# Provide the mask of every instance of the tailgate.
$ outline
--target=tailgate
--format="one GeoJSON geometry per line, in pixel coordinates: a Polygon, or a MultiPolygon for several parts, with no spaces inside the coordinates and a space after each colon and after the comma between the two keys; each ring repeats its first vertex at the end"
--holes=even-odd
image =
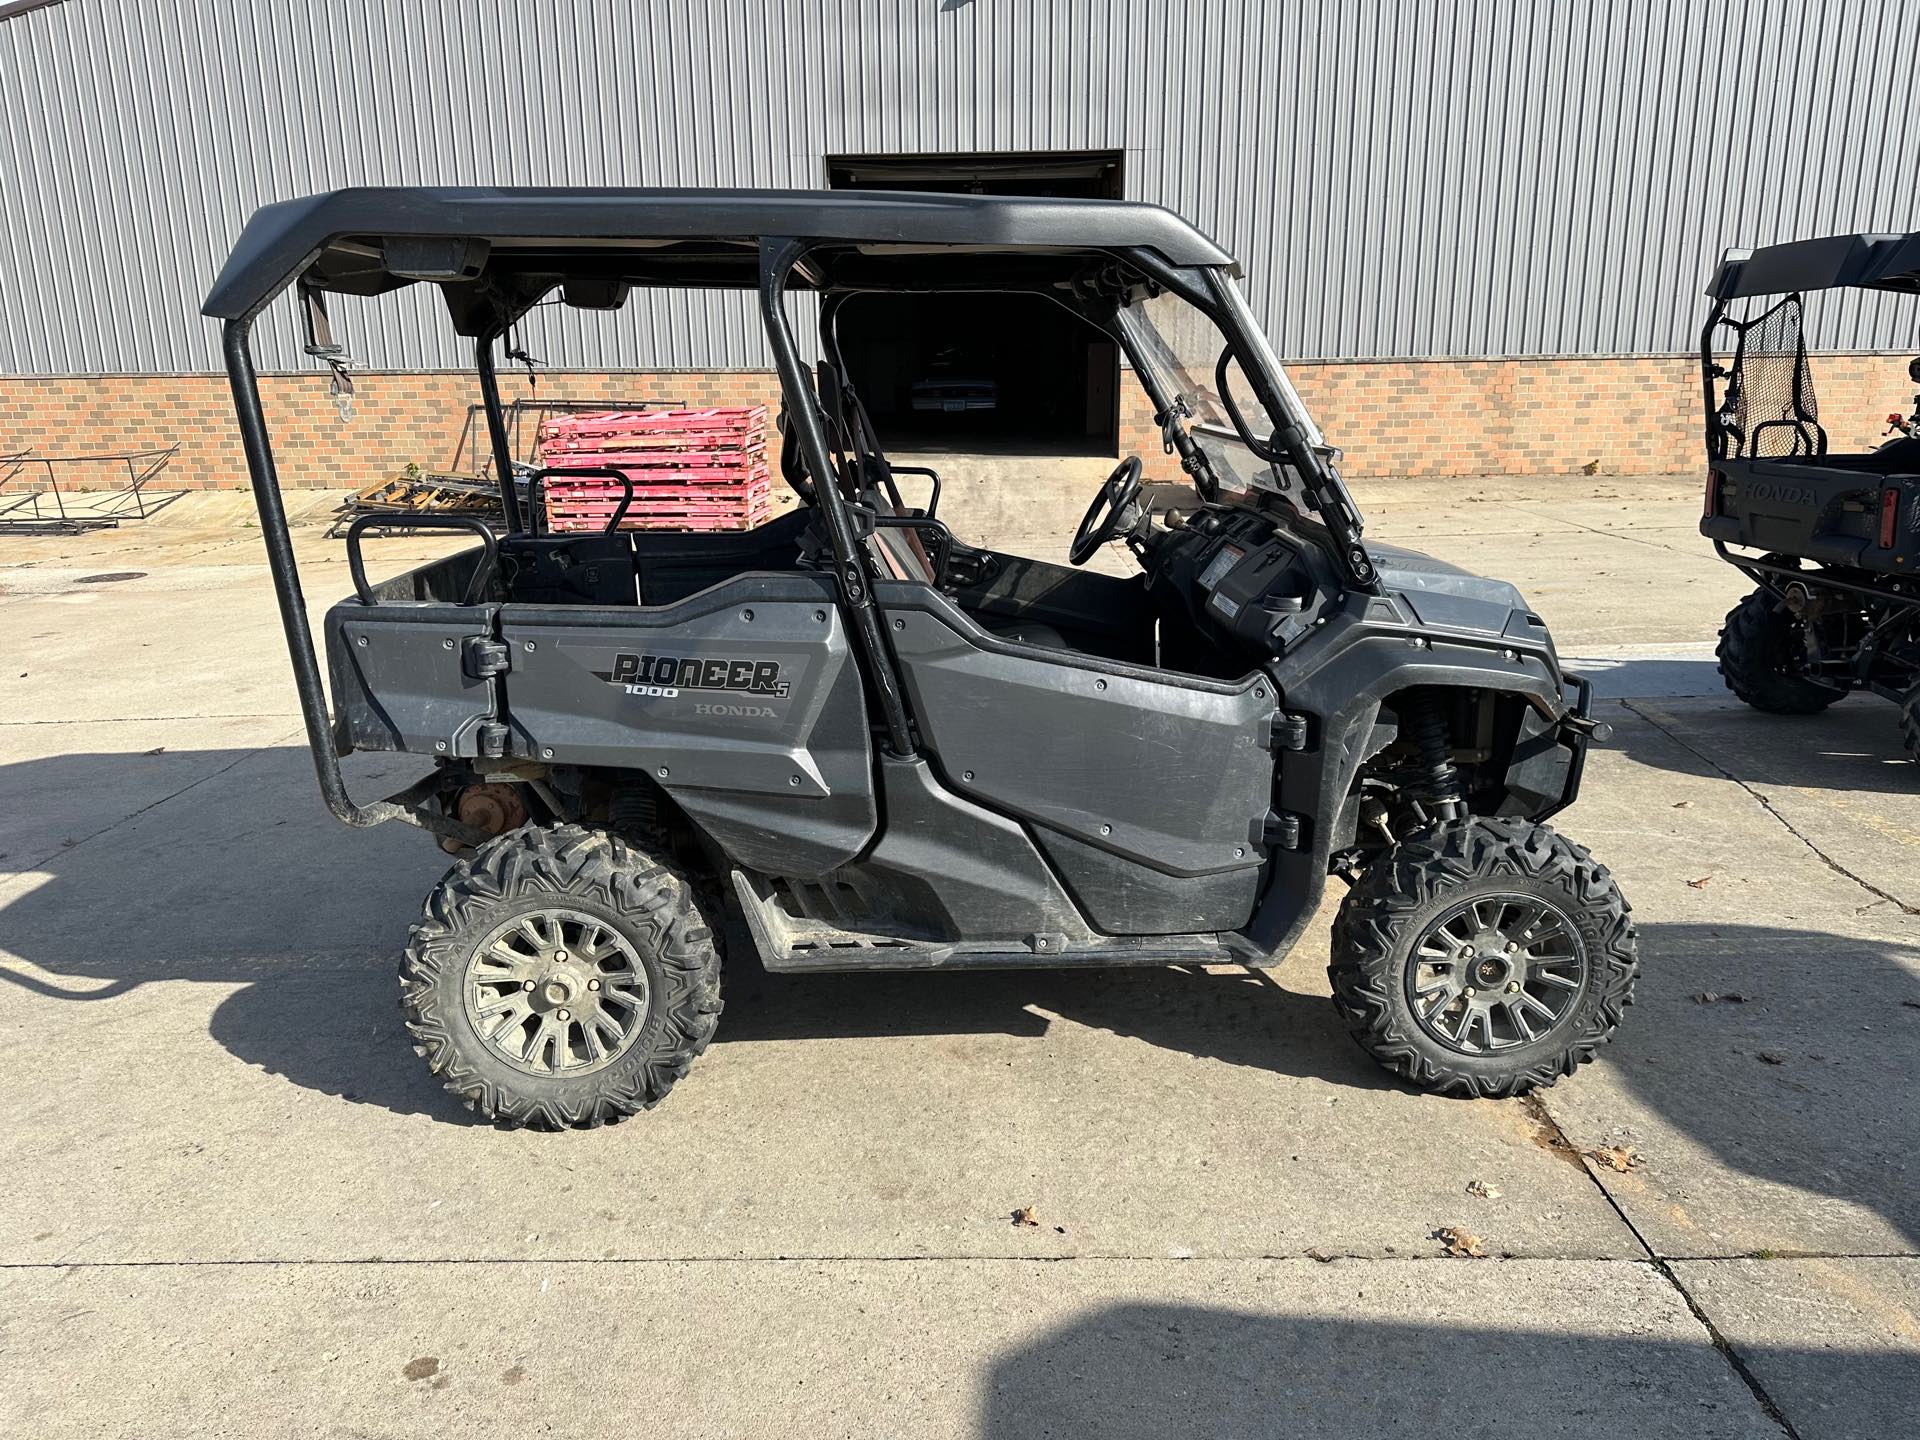
{"type": "Polygon", "coordinates": [[[1789,461],[1727,459],[1715,463],[1717,479],[1714,512],[1702,520],[1702,533],[1712,539],[1768,551],[1776,551],[1832,564],[1857,565],[1874,539],[1879,490],[1878,478],[1858,471],[1789,461]]]}

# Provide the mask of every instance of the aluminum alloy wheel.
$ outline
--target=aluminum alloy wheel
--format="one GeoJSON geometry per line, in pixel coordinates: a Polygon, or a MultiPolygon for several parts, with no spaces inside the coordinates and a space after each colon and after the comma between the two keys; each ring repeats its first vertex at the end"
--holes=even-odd
{"type": "Polygon", "coordinates": [[[477,947],[467,966],[466,1007],[475,1030],[505,1062],[535,1075],[572,1076],[602,1068],[627,1051],[639,1033],[649,1012],[649,986],[644,966],[631,943],[608,923],[575,910],[551,909],[518,916],[497,926],[477,947]]]}
{"type": "Polygon", "coordinates": [[[1568,1014],[1586,986],[1588,967],[1583,944],[1567,915],[1546,901],[1523,895],[1478,896],[1448,910],[1422,934],[1407,971],[1407,996],[1417,1023],[1438,1042],[1461,1053],[1486,1054],[1530,1044],[1546,1037],[1568,1014]]]}

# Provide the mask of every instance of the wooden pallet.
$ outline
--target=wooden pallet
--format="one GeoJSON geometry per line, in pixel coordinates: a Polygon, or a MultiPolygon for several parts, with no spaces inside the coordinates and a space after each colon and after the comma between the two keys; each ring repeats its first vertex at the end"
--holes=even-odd
{"type": "MultiPolygon", "coordinates": [[[[740,529],[764,523],[771,515],[771,485],[766,453],[766,407],[724,409],[573,414],[555,418],[541,429],[541,459],[549,467],[608,468],[625,475],[633,484],[633,500],[622,523],[622,529],[740,529]]],[[[603,529],[620,505],[624,487],[609,477],[561,476],[546,481],[545,502],[549,523],[555,531],[589,531],[603,529]]]]}
{"type": "MultiPolygon", "coordinates": [[[[650,507],[643,511],[631,508],[619,527],[624,531],[669,530],[738,530],[755,528],[771,519],[773,510],[769,499],[752,502],[702,505],[691,502],[674,502],[650,507]]],[[[605,530],[615,507],[605,506],[577,511],[555,512],[548,517],[551,528],[557,533],[597,533],[605,530]]]]}
{"type": "MultiPolygon", "coordinates": [[[[743,488],[766,482],[770,473],[764,459],[746,463],[716,461],[694,464],[638,466],[617,457],[596,457],[590,464],[592,468],[618,470],[633,482],[637,493],[647,487],[665,485],[701,485],[743,488]]],[[[574,485],[593,487],[605,486],[618,493],[620,486],[609,478],[555,476],[548,477],[546,484],[550,493],[574,485]]]]}
{"type": "Polygon", "coordinates": [[[451,513],[482,511],[498,508],[500,502],[498,488],[478,477],[439,472],[401,472],[362,488],[347,501],[345,507],[359,512],[376,511],[384,512],[451,513]]]}
{"type": "Polygon", "coordinates": [[[543,457],[548,465],[556,468],[609,465],[625,468],[671,468],[684,465],[735,466],[765,463],[765,447],[747,448],[714,447],[710,448],[674,448],[622,449],[610,447],[598,449],[573,451],[550,451],[543,457]]]}
{"type": "Polygon", "coordinates": [[[765,406],[697,410],[615,411],[578,413],[552,417],[541,426],[543,448],[550,441],[566,443],[580,436],[619,435],[625,438],[655,438],[670,442],[691,433],[765,434],[767,413],[765,406]]]}
{"type": "Polygon", "coordinates": [[[501,503],[498,487],[478,476],[436,471],[399,472],[361,488],[338,507],[327,535],[337,539],[355,519],[369,515],[391,517],[394,528],[403,528],[407,517],[432,514],[467,514],[481,516],[499,516],[501,503]]]}

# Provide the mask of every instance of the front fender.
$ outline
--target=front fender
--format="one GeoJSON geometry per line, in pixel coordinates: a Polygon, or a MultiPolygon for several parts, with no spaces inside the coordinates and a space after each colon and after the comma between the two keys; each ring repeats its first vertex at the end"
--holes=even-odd
{"type": "MultiPolygon", "coordinates": [[[[1567,715],[1578,713],[1543,623],[1519,610],[1505,634],[1449,633],[1414,627],[1389,599],[1349,594],[1343,607],[1269,667],[1287,713],[1306,718],[1306,746],[1283,756],[1275,808],[1300,820],[1298,848],[1272,852],[1269,881],[1243,934],[1262,955],[1278,956],[1291,947],[1322,901],[1343,801],[1361,764],[1385,742],[1376,731],[1381,705],[1389,695],[1414,687],[1456,687],[1521,695],[1560,734],[1567,715]]],[[[1554,808],[1562,808],[1576,792],[1586,737],[1579,735],[1580,753],[1554,808]]]]}

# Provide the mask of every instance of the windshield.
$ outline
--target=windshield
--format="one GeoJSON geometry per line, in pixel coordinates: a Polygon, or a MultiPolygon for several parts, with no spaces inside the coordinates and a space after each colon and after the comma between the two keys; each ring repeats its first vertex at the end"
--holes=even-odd
{"type": "MultiPolygon", "coordinates": [[[[1151,368],[1161,387],[1187,412],[1186,430],[1206,456],[1215,477],[1224,488],[1242,492],[1257,490],[1286,496],[1292,488],[1292,469],[1262,460],[1243,442],[1217,389],[1217,366],[1227,341],[1210,317],[1169,291],[1120,309],[1118,318],[1141,366],[1151,368]]],[[[1228,359],[1227,374],[1233,401],[1256,440],[1265,441],[1276,428],[1244,377],[1237,360],[1228,359]]]]}

